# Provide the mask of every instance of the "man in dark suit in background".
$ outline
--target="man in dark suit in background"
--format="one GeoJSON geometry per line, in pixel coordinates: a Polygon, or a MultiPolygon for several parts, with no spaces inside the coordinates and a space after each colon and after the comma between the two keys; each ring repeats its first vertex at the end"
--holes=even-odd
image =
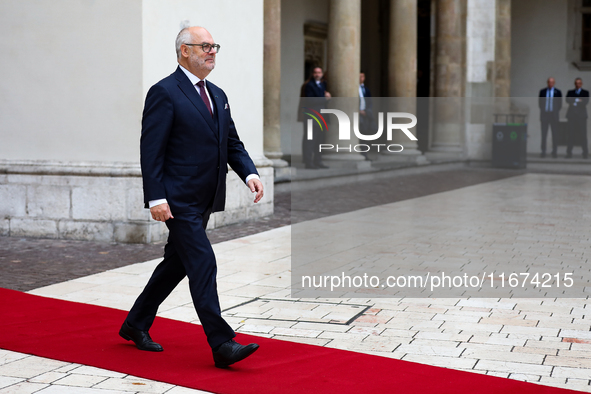
{"type": "Polygon", "coordinates": [[[555,83],[555,79],[551,77],[547,81],[547,88],[542,89],[539,94],[539,102],[541,129],[542,138],[541,147],[541,156],[542,158],[546,156],[546,144],[548,131],[548,127],[550,127],[552,132],[552,157],[557,158],[558,127],[559,123],[559,112],[562,106],[562,94],[560,90],[554,87],[555,83]]]}
{"type": "Polygon", "coordinates": [[[256,196],[254,202],[258,202],[263,197],[263,187],[255,167],[236,131],[225,92],[204,78],[213,70],[219,48],[208,31],[198,26],[182,29],[176,40],[178,67],[174,73],[152,86],[147,95],[143,115],[140,151],[145,203],[155,220],[165,222],[170,232],[163,260],[157,267],[145,288],[134,304],[120,330],[120,334],[124,339],[133,341],[140,350],[163,351],[162,347],[153,341],[148,332],[155,318],[159,306],[184,277],[188,276],[192,300],[212,351],[215,365],[224,368],[247,357],[259,347],[255,344],[243,346],[234,341],[235,333],[221,316],[216,284],[217,267],[213,250],[205,232],[210,213],[224,210],[227,163],[241,177],[256,196]]]}
{"type": "MultiPolygon", "coordinates": [[[[303,161],[307,169],[329,168],[322,161],[322,156],[319,147],[325,138],[317,124],[313,124],[313,139],[309,141],[307,137],[306,122],[304,122],[304,131],[302,149],[303,161]]],[[[304,91],[304,95],[309,98],[314,97],[323,98],[310,105],[320,113],[320,109],[326,108],[325,101],[331,98],[330,94],[326,89],[326,84],[323,80],[323,71],[321,67],[315,67],[312,72],[312,77],[305,86],[304,91]]]]}
{"type": "Polygon", "coordinates": [[[587,105],[589,102],[589,91],[582,89],[583,83],[582,78],[575,78],[575,89],[569,90],[566,97],[566,102],[570,105],[567,111],[568,127],[568,139],[567,154],[566,158],[572,158],[572,151],[576,139],[581,144],[583,153],[583,158],[588,158],[587,133],[587,105]]]}

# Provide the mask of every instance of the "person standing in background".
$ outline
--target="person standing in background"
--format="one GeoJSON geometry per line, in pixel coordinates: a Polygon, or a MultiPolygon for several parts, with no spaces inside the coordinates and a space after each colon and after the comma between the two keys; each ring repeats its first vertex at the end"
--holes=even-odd
{"type": "MultiPolygon", "coordinates": [[[[361,71],[359,78],[359,95],[360,99],[359,112],[359,131],[363,134],[369,134],[376,131],[373,128],[373,108],[371,98],[371,93],[369,89],[365,85],[365,73],[361,71]]],[[[370,160],[369,157],[368,152],[364,152],[360,153],[365,157],[366,160],[370,160]]]]}
{"type": "MultiPolygon", "coordinates": [[[[324,169],[329,168],[322,161],[321,153],[319,150],[320,145],[323,141],[324,137],[319,127],[315,124],[313,126],[313,139],[308,141],[306,129],[306,123],[304,123],[304,131],[302,149],[303,160],[306,169],[324,169]]],[[[325,107],[326,100],[330,99],[331,95],[326,89],[326,84],[323,80],[324,73],[321,67],[314,67],[312,71],[312,77],[305,86],[304,90],[304,94],[306,98],[316,97],[324,99],[315,101],[313,106],[315,110],[319,111],[325,107]]]]}
{"type": "Polygon", "coordinates": [[[541,90],[539,94],[539,103],[542,141],[541,144],[541,156],[543,159],[546,155],[546,146],[548,130],[549,126],[551,128],[552,136],[552,157],[557,158],[558,127],[559,123],[559,115],[562,105],[562,94],[560,90],[554,87],[555,83],[555,79],[553,77],[549,77],[547,81],[547,87],[541,90]]]}
{"type": "Polygon", "coordinates": [[[568,120],[568,142],[566,158],[572,158],[572,150],[576,139],[581,144],[583,159],[588,159],[587,132],[587,120],[588,116],[587,111],[587,106],[589,102],[589,91],[582,89],[583,83],[582,78],[575,78],[575,89],[569,90],[566,97],[566,101],[569,105],[568,111],[566,116],[568,120]]]}

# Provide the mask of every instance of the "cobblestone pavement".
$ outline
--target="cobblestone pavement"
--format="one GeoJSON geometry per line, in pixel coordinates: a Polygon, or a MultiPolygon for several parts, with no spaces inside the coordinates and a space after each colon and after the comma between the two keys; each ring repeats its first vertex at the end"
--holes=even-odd
{"type": "MultiPolygon", "coordinates": [[[[298,208],[292,212],[292,193],[275,194],[275,212],[272,216],[207,231],[211,242],[216,243],[291,224],[292,220],[296,222],[422,196],[517,175],[523,172],[507,170],[495,170],[465,167],[461,166],[454,170],[429,172],[416,175],[393,174],[393,179],[377,183],[371,181],[361,182],[353,185],[335,186],[296,194],[299,200],[294,205],[298,208]]],[[[23,291],[127,265],[160,257],[163,249],[163,244],[140,245],[134,244],[112,244],[82,241],[0,237],[0,287],[23,291]]]]}
{"type": "MultiPolygon", "coordinates": [[[[84,241],[6,237],[0,237],[0,287],[24,291],[124,266],[161,257],[164,244],[114,244],[84,241]]],[[[212,243],[216,243],[290,224],[290,193],[276,196],[275,214],[272,216],[208,231],[208,235],[212,243]]]]}
{"type": "MultiPolygon", "coordinates": [[[[212,244],[253,234],[298,222],[374,206],[423,196],[522,174],[524,171],[504,170],[496,170],[458,165],[455,169],[427,171],[421,174],[405,175],[404,171],[392,172],[392,178],[379,180],[380,182],[366,181],[353,184],[329,187],[310,191],[294,193],[298,200],[294,202],[292,212],[292,193],[275,194],[275,213],[271,216],[207,231],[212,244]]],[[[163,244],[113,244],[83,241],[0,237],[0,287],[24,291],[80,277],[139,262],[159,258],[163,252],[163,244]]]]}
{"type": "Polygon", "coordinates": [[[406,176],[404,169],[391,172],[391,177],[336,186],[321,187],[310,190],[292,191],[291,196],[292,225],[300,222],[371,207],[415,198],[515,176],[525,173],[521,170],[506,170],[472,167],[459,165],[454,169],[441,169],[436,166],[425,168],[425,172],[415,173],[406,176]]]}

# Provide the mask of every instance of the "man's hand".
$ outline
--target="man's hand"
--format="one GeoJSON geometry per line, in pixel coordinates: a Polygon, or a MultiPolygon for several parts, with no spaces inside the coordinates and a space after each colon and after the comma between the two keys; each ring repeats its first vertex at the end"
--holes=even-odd
{"type": "Polygon", "coordinates": [[[325,97],[326,99],[330,99],[332,97],[330,93],[327,91],[325,91],[325,97]]]}
{"type": "Polygon", "coordinates": [[[175,217],[173,217],[169,206],[167,203],[163,203],[150,208],[151,215],[154,220],[164,222],[169,219],[175,217]]]}
{"type": "Polygon", "coordinates": [[[360,110],[359,113],[359,115],[364,116],[366,116],[366,111],[364,110],[360,110]]]}
{"type": "Polygon", "coordinates": [[[254,200],[254,203],[256,203],[262,199],[264,193],[263,190],[263,186],[262,182],[258,179],[254,178],[256,179],[250,179],[247,184],[247,185],[250,189],[252,193],[257,193],[254,200]]]}

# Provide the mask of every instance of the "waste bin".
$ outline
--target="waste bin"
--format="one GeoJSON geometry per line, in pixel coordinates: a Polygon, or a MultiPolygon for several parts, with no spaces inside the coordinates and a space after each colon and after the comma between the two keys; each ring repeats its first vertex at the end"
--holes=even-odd
{"type": "Polygon", "coordinates": [[[495,121],[493,125],[492,164],[493,168],[508,168],[519,169],[526,168],[527,156],[527,123],[525,123],[526,115],[516,114],[494,114],[495,121]]]}

